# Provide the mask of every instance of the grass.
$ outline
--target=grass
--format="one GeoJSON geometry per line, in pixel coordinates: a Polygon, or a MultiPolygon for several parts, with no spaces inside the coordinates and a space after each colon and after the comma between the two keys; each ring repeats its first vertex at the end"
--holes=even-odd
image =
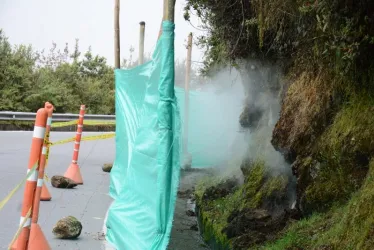
{"type": "Polygon", "coordinates": [[[354,193],[348,203],[343,206],[334,207],[326,213],[320,214],[315,214],[308,218],[295,223],[285,230],[281,238],[275,242],[269,243],[264,246],[257,247],[257,249],[275,250],[288,249],[339,249],[346,250],[354,249],[367,250],[371,249],[374,244],[374,159],[370,163],[370,169],[361,189],[354,193]]]}
{"type": "Polygon", "coordinates": [[[206,179],[202,181],[197,185],[195,193],[197,197],[197,204],[200,210],[200,215],[203,221],[204,233],[204,240],[208,242],[214,237],[217,242],[223,246],[231,246],[233,238],[229,240],[222,231],[228,224],[227,222],[228,218],[234,210],[241,210],[247,208],[256,208],[260,207],[265,199],[272,198],[278,192],[285,191],[287,184],[287,180],[282,176],[278,176],[266,177],[268,169],[265,165],[264,161],[257,160],[251,164],[250,168],[246,174],[245,182],[235,192],[224,197],[213,200],[203,200],[202,198],[206,189],[210,187],[220,185],[221,179],[217,178],[206,179]]]}
{"type": "MultiPolygon", "coordinates": [[[[316,144],[314,151],[314,157],[320,164],[304,164],[305,168],[303,171],[316,172],[316,177],[306,189],[306,198],[307,206],[311,207],[315,210],[322,211],[329,208],[332,203],[337,201],[341,201],[345,202],[349,199],[351,194],[360,188],[368,170],[369,160],[374,151],[374,119],[373,112],[374,100],[368,94],[352,95],[349,102],[345,104],[335,117],[331,126],[326,129],[316,144]]],[[[304,160],[308,161],[308,157],[304,160]]]]}

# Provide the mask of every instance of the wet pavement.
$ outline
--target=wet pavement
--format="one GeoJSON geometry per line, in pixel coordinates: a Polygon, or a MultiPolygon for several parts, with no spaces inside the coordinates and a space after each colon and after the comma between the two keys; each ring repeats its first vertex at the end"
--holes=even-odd
{"type": "MultiPolygon", "coordinates": [[[[101,167],[105,163],[112,163],[115,156],[115,139],[110,139],[81,142],[78,164],[80,165],[84,183],[73,189],[57,189],[52,187],[50,183],[46,183],[52,196],[52,201],[41,201],[39,223],[52,249],[61,250],[102,250],[115,250],[105,242],[105,220],[106,214],[112,200],[108,195],[109,185],[109,174],[102,171],[101,167]],[[59,219],[70,215],[74,216],[82,222],[83,228],[81,235],[77,240],[64,240],[56,239],[52,233],[52,228],[59,219]]],[[[26,177],[26,173],[30,147],[32,132],[18,131],[16,132],[0,132],[0,168],[2,172],[0,179],[0,201],[22,180],[26,177]]],[[[194,208],[189,195],[179,196],[176,203],[173,227],[168,250],[204,250],[208,249],[202,240],[197,230],[197,218],[185,212],[194,208]]],[[[6,249],[11,241],[18,228],[21,209],[24,185],[19,190],[0,211],[0,220],[3,224],[0,228],[0,249],[6,249]]],[[[46,172],[49,177],[56,175],[63,175],[70,163],[73,152],[73,143],[52,146],[50,153],[50,158],[46,172]]],[[[189,171],[181,173],[179,192],[184,192],[192,189],[197,180],[208,173],[202,171],[189,171]]],[[[74,133],[66,132],[51,132],[51,142],[74,137],[74,133]]],[[[99,135],[104,133],[84,132],[83,136],[99,135]]]]}
{"type": "Polygon", "coordinates": [[[188,195],[195,185],[199,179],[208,174],[210,174],[204,171],[191,170],[193,171],[182,171],[181,176],[179,190],[179,194],[176,203],[173,225],[170,241],[169,245],[168,250],[207,250],[209,249],[204,243],[197,229],[197,216],[191,216],[194,211],[194,204],[189,195],[188,195]]]}
{"type": "MultiPolygon", "coordinates": [[[[94,250],[105,249],[105,238],[102,233],[102,229],[106,212],[112,199],[108,196],[109,182],[109,174],[103,172],[101,168],[104,163],[112,162],[115,155],[115,145],[114,138],[111,139],[81,142],[78,163],[81,168],[84,184],[72,189],[57,189],[52,187],[50,183],[46,183],[52,196],[52,201],[42,201],[40,207],[39,223],[52,249],[70,250],[87,249],[94,250]],[[83,228],[81,235],[77,240],[64,240],[56,239],[52,233],[52,228],[59,219],[69,215],[74,216],[81,221],[83,228]]],[[[26,177],[26,173],[30,147],[32,132],[0,132],[0,167],[2,174],[0,178],[0,201],[22,180],[26,177]]],[[[19,225],[24,187],[23,185],[19,190],[0,211],[0,220],[3,224],[0,228],[0,249],[7,249],[19,225]]],[[[56,175],[63,175],[70,163],[73,152],[73,143],[52,146],[50,153],[50,158],[46,172],[49,177],[56,175]]],[[[51,142],[74,137],[74,133],[66,132],[51,132],[51,142]]],[[[83,132],[83,136],[97,135],[103,133],[93,133],[83,132]]]]}

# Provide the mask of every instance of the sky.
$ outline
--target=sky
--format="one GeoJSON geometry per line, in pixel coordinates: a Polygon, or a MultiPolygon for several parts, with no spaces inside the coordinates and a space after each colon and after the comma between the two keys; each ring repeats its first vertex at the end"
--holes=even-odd
{"type": "MultiPolygon", "coordinates": [[[[0,27],[12,44],[30,44],[37,50],[49,50],[52,46],[52,42],[56,43],[59,49],[63,50],[67,42],[72,52],[77,37],[79,41],[80,50],[84,52],[91,46],[93,53],[107,58],[108,64],[114,65],[114,0],[0,0],[0,27]]],[[[163,8],[163,0],[121,0],[120,9],[120,32],[121,60],[124,58],[128,59],[130,54],[130,46],[134,47],[133,59],[136,60],[138,56],[139,26],[140,21],[146,21],[145,36],[145,55],[153,52],[156,43],[161,21],[163,8]]],[[[195,38],[204,33],[192,26],[198,27],[199,22],[196,16],[191,15],[191,24],[183,19],[183,9],[185,5],[185,0],[176,0],[175,17],[175,58],[180,61],[186,58],[186,46],[188,33],[193,32],[195,38]]],[[[194,45],[192,52],[193,67],[198,67],[202,59],[202,51],[194,45]]]]}

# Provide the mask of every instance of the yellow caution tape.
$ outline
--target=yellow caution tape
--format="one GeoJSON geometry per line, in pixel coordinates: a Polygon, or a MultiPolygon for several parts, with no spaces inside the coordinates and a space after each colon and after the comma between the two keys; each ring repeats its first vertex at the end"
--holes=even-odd
{"type": "Polygon", "coordinates": [[[32,168],[28,173],[24,179],[6,196],[0,203],[0,212],[5,205],[10,199],[18,190],[24,183],[33,173],[35,170],[37,166],[38,162],[36,162],[34,166],[32,168]]]}
{"type": "MultiPolygon", "coordinates": [[[[94,140],[107,139],[111,138],[115,136],[115,133],[110,133],[106,134],[92,136],[89,136],[81,137],[81,141],[87,141],[94,140]]],[[[66,139],[55,142],[50,143],[51,145],[51,146],[63,144],[75,141],[75,137],[71,137],[71,138],[66,139]]]]}
{"type": "Polygon", "coordinates": [[[49,182],[50,179],[49,178],[46,173],[45,175],[44,173],[44,177],[45,181],[49,182]]]}
{"type": "Polygon", "coordinates": [[[106,122],[102,121],[88,120],[84,120],[84,125],[115,125],[115,121],[108,121],[106,122]]]}
{"type": "MultiPolygon", "coordinates": [[[[115,121],[102,121],[88,120],[84,120],[83,123],[85,125],[115,125],[115,121]]],[[[78,120],[74,120],[66,122],[53,123],[51,126],[52,128],[56,128],[69,126],[76,125],[78,124],[78,120]]]]}
{"type": "Polygon", "coordinates": [[[78,120],[72,120],[74,121],[63,122],[55,123],[51,124],[51,126],[52,128],[56,128],[68,126],[75,125],[78,123],[78,120]]]}
{"type": "Polygon", "coordinates": [[[105,134],[94,136],[90,136],[82,137],[81,140],[83,141],[98,140],[103,139],[107,139],[115,137],[115,133],[107,133],[109,134],[105,134]]]}
{"type": "Polygon", "coordinates": [[[8,248],[8,250],[11,250],[11,248],[14,243],[18,237],[21,231],[21,230],[24,226],[24,225],[29,218],[30,218],[31,214],[32,206],[31,206],[22,222],[16,232],[16,233],[13,238],[8,248]]]}
{"type": "Polygon", "coordinates": [[[55,142],[51,142],[50,145],[52,146],[56,145],[63,144],[75,141],[75,137],[71,137],[71,138],[66,139],[55,142]]]}

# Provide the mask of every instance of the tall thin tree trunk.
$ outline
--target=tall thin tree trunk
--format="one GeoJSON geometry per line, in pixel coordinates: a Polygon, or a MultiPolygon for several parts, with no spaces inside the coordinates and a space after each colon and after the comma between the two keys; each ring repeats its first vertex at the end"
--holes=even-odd
{"type": "Polygon", "coordinates": [[[144,44],[145,28],[145,23],[143,20],[141,23],[140,21],[140,26],[139,43],[139,52],[138,65],[139,65],[143,64],[144,60],[144,44]]]}
{"type": "Polygon", "coordinates": [[[119,20],[120,4],[120,0],[115,0],[114,17],[114,49],[115,67],[116,69],[120,68],[120,29],[119,20]]]}
{"type": "Polygon", "coordinates": [[[184,137],[183,152],[185,155],[188,154],[188,131],[189,125],[188,127],[189,121],[189,90],[191,74],[191,67],[192,47],[192,33],[190,33],[188,37],[187,52],[186,66],[185,73],[185,103],[184,132],[184,137]]]}
{"type": "Polygon", "coordinates": [[[176,0],[164,0],[164,5],[163,20],[168,20],[172,22],[174,22],[175,10],[175,4],[176,0]]]}

